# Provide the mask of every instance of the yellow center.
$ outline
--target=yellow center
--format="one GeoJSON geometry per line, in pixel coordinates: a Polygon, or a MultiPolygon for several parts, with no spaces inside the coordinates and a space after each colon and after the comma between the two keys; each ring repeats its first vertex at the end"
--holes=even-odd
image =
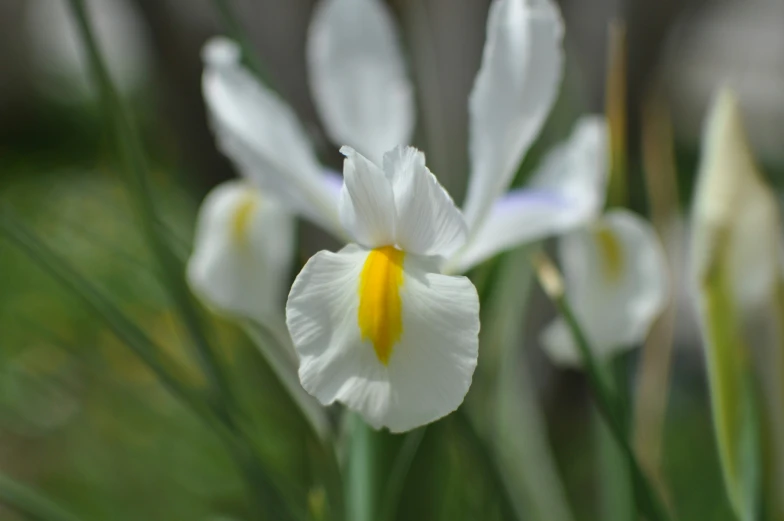
{"type": "Polygon", "coordinates": [[[372,249],[367,257],[360,276],[359,295],[358,322],[362,340],[368,340],[372,343],[378,359],[382,364],[387,365],[393,348],[402,335],[402,308],[399,290],[403,282],[403,264],[405,253],[391,246],[372,249]]]}
{"type": "Polygon", "coordinates": [[[240,201],[236,208],[231,221],[231,232],[233,240],[238,243],[243,244],[246,242],[248,229],[250,225],[252,215],[258,207],[259,201],[255,194],[249,193],[240,201]]]}
{"type": "Polygon", "coordinates": [[[623,254],[622,247],[618,239],[610,229],[606,228],[600,228],[595,234],[599,249],[600,256],[604,262],[602,264],[605,278],[612,282],[616,281],[620,278],[623,268],[623,254]]]}

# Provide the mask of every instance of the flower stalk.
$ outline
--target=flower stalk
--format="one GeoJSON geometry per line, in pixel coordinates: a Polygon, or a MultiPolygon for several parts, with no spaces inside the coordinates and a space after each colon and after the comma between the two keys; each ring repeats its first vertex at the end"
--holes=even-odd
{"type": "Polygon", "coordinates": [[[670,517],[663,504],[639,464],[627,438],[627,429],[624,425],[623,403],[608,381],[594,355],[591,347],[566,297],[562,277],[552,261],[542,252],[538,252],[531,258],[540,283],[545,292],[553,302],[567,324],[580,353],[587,376],[595,397],[597,406],[612,435],[628,461],[637,511],[650,521],[668,521],[670,517]]]}

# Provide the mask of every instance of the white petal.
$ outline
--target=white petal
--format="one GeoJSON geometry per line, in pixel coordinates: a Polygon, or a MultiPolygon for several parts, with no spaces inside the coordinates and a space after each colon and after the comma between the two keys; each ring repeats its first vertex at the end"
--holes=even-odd
{"type": "Polygon", "coordinates": [[[395,225],[396,217],[394,197],[390,181],[381,169],[366,158],[349,147],[343,146],[340,152],[346,156],[344,163],[344,183],[340,200],[340,217],[344,227],[352,235],[356,242],[372,248],[374,247],[395,244],[395,225]]]}
{"type": "Polygon", "coordinates": [[[471,164],[471,176],[464,210],[470,231],[475,231],[489,212],[493,202],[509,185],[524,155],[538,134],[555,100],[562,74],[563,57],[562,42],[563,26],[557,7],[549,0],[496,0],[491,7],[487,27],[487,38],[480,68],[469,101],[469,145],[471,164]]]}
{"type": "Polygon", "coordinates": [[[339,224],[336,193],[329,189],[306,133],[293,110],[273,92],[262,85],[239,62],[239,50],[235,44],[225,39],[213,39],[204,48],[204,58],[206,65],[203,77],[203,91],[213,128],[220,148],[237,166],[243,175],[258,183],[260,187],[315,223],[340,236],[344,232],[339,224]]]}
{"type": "Polygon", "coordinates": [[[392,180],[397,215],[396,232],[397,243],[407,252],[423,255],[437,255],[446,256],[462,246],[465,241],[467,230],[461,213],[449,195],[425,165],[425,155],[415,148],[400,146],[384,155],[384,170],[388,178],[392,180]]]}
{"type": "Polygon", "coordinates": [[[457,272],[462,272],[504,250],[564,232],[593,220],[601,211],[604,203],[609,167],[609,147],[607,126],[604,117],[589,116],[580,119],[568,141],[550,151],[525,188],[511,191],[496,201],[488,217],[453,263],[457,272]]]}
{"type": "Polygon", "coordinates": [[[407,76],[392,17],[387,7],[379,0],[322,0],[315,8],[308,39],[307,54],[312,94],[330,138],[338,145],[349,145],[380,165],[384,153],[396,146],[408,144],[413,130],[414,122],[413,90],[407,76]]]}
{"type": "Polygon", "coordinates": [[[244,181],[231,181],[222,184],[212,190],[204,200],[197,219],[193,252],[188,262],[187,275],[190,286],[208,305],[225,314],[253,319],[261,322],[280,313],[288,285],[288,275],[294,251],[294,220],[280,205],[244,181]]]}
{"type": "Polygon", "coordinates": [[[434,266],[425,258],[407,254],[404,261],[404,280],[400,289],[402,324],[402,334],[392,351],[387,366],[380,362],[371,343],[361,339],[358,321],[358,280],[369,251],[350,245],[339,253],[320,252],[308,262],[293,285],[287,307],[287,324],[300,359],[300,378],[304,388],[326,405],[338,401],[361,413],[367,422],[376,428],[385,426],[394,432],[402,432],[433,421],[455,410],[461,403],[470,385],[477,358],[479,322],[479,304],[476,290],[467,278],[446,276],[431,272],[434,266]]]}
{"type": "MultiPolygon", "coordinates": [[[[564,274],[567,295],[577,318],[597,356],[606,357],[643,342],[653,322],[664,308],[669,297],[669,279],[666,259],[655,231],[645,220],[626,210],[613,210],[588,227],[573,232],[560,239],[558,252],[564,274]]],[[[545,334],[543,340],[547,349],[552,351],[554,360],[571,360],[568,351],[574,351],[574,346],[565,346],[560,343],[566,336],[556,330],[545,334]]]]}

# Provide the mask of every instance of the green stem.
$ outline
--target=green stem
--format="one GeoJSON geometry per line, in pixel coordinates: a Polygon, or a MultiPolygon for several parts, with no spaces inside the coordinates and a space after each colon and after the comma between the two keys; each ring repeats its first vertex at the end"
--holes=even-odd
{"type": "Polygon", "coordinates": [[[562,279],[551,261],[543,254],[539,254],[534,260],[540,283],[568,325],[581,356],[584,368],[595,398],[597,407],[617,443],[628,461],[637,511],[650,521],[668,521],[670,517],[662,502],[641,468],[627,437],[627,429],[624,424],[623,403],[606,380],[605,376],[593,354],[593,351],[564,293],[562,279]]]}
{"type": "Polygon", "coordinates": [[[617,443],[628,460],[630,469],[635,499],[639,512],[651,521],[663,521],[668,520],[669,516],[664,507],[640,466],[625,434],[626,432],[621,415],[621,403],[601,377],[600,371],[592,350],[572,310],[565,297],[555,298],[555,304],[566,321],[579,348],[586,371],[597,401],[598,408],[617,443]]]}
{"type": "MultiPolygon", "coordinates": [[[[626,458],[603,419],[596,409],[592,408],[593,431],[601,481],[601,519],[608,521],[633,521],[635,516],[633,490],[630,486],[630,469],[626,458]]],[[[620,356],[613,360],[605,367],[606,373],[612,381],[611,385],[619,397],[620,411],[626,439],[630,439],[628,378],[624,356],[620,356]]]]}
{"type": "Polygon", "coordinates": [[[246,31],[244,29],[230,0],[213,0],[213,3],[220,16],[225,27],[232,39],[239,43],[242,53],[242,57],[245,64],[263,83],[274,90],[274,85],[270,82],[270,78],[254,50],[246,31]]]}
{"type": "Polygon", "coordinates": [[[376,498],[377,486],[376,478],[378,434],[356,413],[352,413],[350,419],[350,449],[348,464],[348,471],[346,494],[347,521],[374,521],[376,513],[376,498]]]}
{"type": "Polygon", "coordinates": [[[15,481],[4,474],[0,474],[0,503],[15,511],[25,517],[38,521],[81,521],[80,519],[36,491],[15,481]]]}

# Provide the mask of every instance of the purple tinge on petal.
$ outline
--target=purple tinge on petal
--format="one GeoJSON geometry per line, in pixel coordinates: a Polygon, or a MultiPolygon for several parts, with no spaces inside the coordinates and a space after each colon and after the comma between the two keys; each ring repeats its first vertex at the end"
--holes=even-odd
{"type": "Polygon", "coordinates": [[[593,218],[598,206],[593,199],[584,197],[571,197],[557,191],[538,188],[517,189],[496,200],[487,218],[471,238],[465,249],[459,253],[454,261],[455,272],[463,272],[484,260],[504,250],[543,239],[569,230],[593,218]]]}
{"type": "Polygon", "coordinates": [[[343,176],[337,171],[327,167],[323,167],[322,170],[324,185],[331,194],[338,198],[343,184],[343,176]]]}
{"type": "Polygon", "coordinates": [[[534,188],[527,188],[525,189],[513,190],[495,201],[492,209],[492,213],[504,213],[517,210],[525,206],[540,207],[551,208],[549,207],[560,208],[564,210],[573,210],[578,202],[571,199],[558,192],[534,188]]]}

